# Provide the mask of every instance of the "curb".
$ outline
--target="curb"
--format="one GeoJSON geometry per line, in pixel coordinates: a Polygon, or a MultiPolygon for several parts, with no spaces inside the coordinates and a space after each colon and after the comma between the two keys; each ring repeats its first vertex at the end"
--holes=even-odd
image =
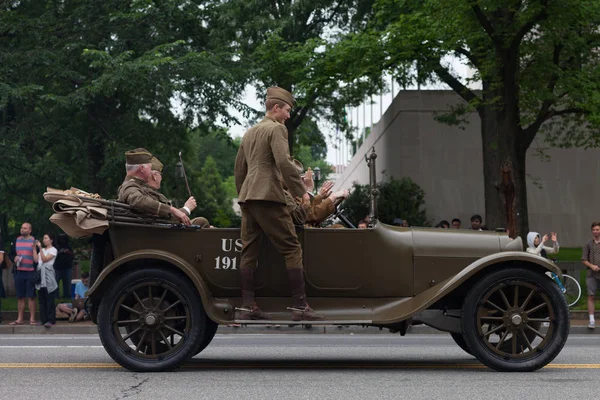
{"type": "MultiPolygon", "coordinates": [[[[278,327],[256,326],[249,326],[236,328],[223,325],[218,328],[217,333],[227,335],[264,334],[318,334],[341,335],[381,335],[398,336],[398,333],[391,334],[388,329],[380,329],[375,327],[345,326],[340,327],[331,325],[315,326],[309,328],[302,326],[298,326],[290,327],[286,325],[278,327]]],[[[98,334],[98,330],[95,324],[88,322],[73,323],[73,324],[59,322],[59,323],[51,328],[46,328],[42,326],[33,326],[25,325],[15,326],[4,324],[0,325],[0,335],[9,334],[34,334],[38,335],[43,334],[79,335],[98,334]]],[[[443,332],[425,325],[419,325],[417,326],[411,326],[406,335],[447,335],[447,332],[443,332]]],[[[595,330],[587,328],[586,321],[577,321],[577,324],[571,325],[569,334],[586,335],[600,335],[600,328],[595,330]]]]}

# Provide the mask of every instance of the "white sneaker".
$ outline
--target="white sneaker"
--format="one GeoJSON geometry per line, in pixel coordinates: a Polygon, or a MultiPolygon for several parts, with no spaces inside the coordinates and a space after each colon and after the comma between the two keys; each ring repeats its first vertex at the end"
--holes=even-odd
{"type": "Polygon", "coordinates": [[[593,329],[595,328],[595,321],[590,321],[588,324],[588,328],[593,329]]]}

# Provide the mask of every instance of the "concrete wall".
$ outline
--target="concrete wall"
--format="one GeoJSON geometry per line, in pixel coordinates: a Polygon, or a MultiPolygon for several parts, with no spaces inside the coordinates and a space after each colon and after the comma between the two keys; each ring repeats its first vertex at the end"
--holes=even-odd
{"type": "MultiPolygon", "coordinates": [[[[428,216],[436,223],[442,219],[461,218],[464,227],[468,226],[470,216],[477,213],[485,216],[484,203],[483,170],[479,115],[472,113],[464,130],[437,122],[434,118],[435,114],[449,110],[449,106],[461,101],[452,91],[405,91],[398,94],[389,108],[336,182],[335,188],[349,188],[353,182],[368,183],[368,170],[363,156],[374,146],[378,155],[377,162],[377,180],[409,176],[425,191],[428,216]]],[[[542,139],[537,139],[529,150],[527,160],[529,213],[530,229],[540,232],[558,231],[560,245],[568,247],[580,247],[590,238],[589,224],[594,220],[600,220],[600,214],[596,202],[600,197],[600,186],[595,182],[600,170],[600,149],[550,149],[545,152],[550,156],[550,161],[544,162],[534,155],[537,145],[544,145],[542,139]]]]}

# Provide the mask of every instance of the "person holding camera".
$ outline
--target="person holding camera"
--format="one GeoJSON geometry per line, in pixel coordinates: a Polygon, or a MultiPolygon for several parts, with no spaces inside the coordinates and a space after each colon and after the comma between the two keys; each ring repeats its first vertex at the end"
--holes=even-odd
{"type": "Polygon", "coordinates": [[[58,285],[55,276],[54,264],[57,256],[57,249],[53,246],[54,236],[48,233],[43,236],[43,245],[38,241],[36,241],[36,246],[39,251],[39,263],[38,267],[40,279],[35,287],[38,291],[40,311],[40,319],[42,324],[48,328],[56,324],[55,303],[55,298],[58,291],[58,285]]]}

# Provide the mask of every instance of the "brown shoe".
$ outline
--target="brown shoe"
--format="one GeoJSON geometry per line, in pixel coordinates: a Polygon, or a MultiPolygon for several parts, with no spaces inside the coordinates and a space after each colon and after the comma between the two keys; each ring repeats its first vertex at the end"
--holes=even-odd
{"type": "Polygon", "coordinates": [[[312,321],[323,320],[326,318],[322,315],[318,314],[307,304],[305,308],[289,308],[292,312],[292,321],[312,321]]]}
{"type": "Polygon", "coordinates": [[[253,306],[249,307],[244,306],[239,308],[240,312],[239,317],[240,320],[270,320],[272,319],[269,315],[265,313],[255,304],[253,306]]]}

